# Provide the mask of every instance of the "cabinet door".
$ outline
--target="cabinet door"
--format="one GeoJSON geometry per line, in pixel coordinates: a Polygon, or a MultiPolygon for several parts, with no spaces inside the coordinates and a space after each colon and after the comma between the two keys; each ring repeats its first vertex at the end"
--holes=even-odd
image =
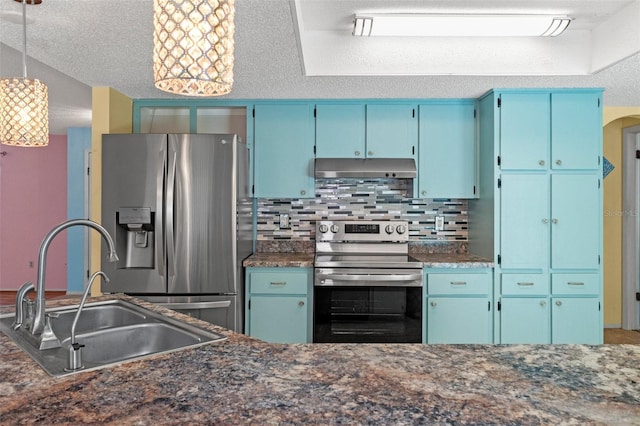
{"type": "Polygon", "coordinates": [[[600,169],[600,158],[602,134],[602,111],[600,105],[598,93],[553,93],[551,97],[552,126],[551,131],[551,156],[553,169],[600,169]]]}
{"type": "Polygon", "coordinates": [[[599,268],[601,214],[600,203],[600,188],[599,175],[595,174],[552,175],[552,195],[551,234],[552,246],[551,267],[556,268],[599,268]]]}
{"type": "Polygon", "coordinates": [[[550,337],[549,316],[549,303],[547,298],[502,298],[500,310],[500,343],[505,344],[547,344],[551,341],[550,337]]]}
{"type": "Polygon", "coordinates": [[[316,109],[316,158],[365,158],[365,104],[317,104],[316,109]]]}
{"type": "Polygon", "coordinates": [[[366,105],[366,156],[370,158],[417,158],[416,150],[418,142],[418,126],[415,105],[378,105],[366,105]]]}
{"type": "Polygon", "coordinates": [[[418,183],[420,196],[424,198],[471,198],[475,197],[476,157],[474,104],[433,104],[419,106],[419,169],[418,183]]]}
{"type": "Polygon", "coordinates": [[[567,344],[602,344],[603,336],[603,331],[600,320],[601,313],[599,300],[595,298],[553,298],[552,307],[552,343],[567,344]]]}
{"type": "Polygon", "coordinates": [[[502,170],[529,169],[548,169],[550,129],[550,93],[504,93],[499,96],[501,101],[500,112],[500,153],[502,170]]]}
{"type": "Polygon", "coordinates": [[[314,131],[312,106],[307,104],[262,104],[255,106],[254,133],[254,155],[255,159],[254,180],[255,189],[254,196],[261,198],[285,198],[314,197],[313,161],[314,131]]]}
{"type": "Polygon", "coordinates": [[[501,176],[501,200],[500,219],[501,223],[500,238],[500,251],[502,268],[543,268],[547,266],[549,238],[549,190],[548,177],[544,175],[506,175],[501,176]]]}
{"type": "Polygon", "coordinates": [[[490,302],[488,298],[436,297],[438,298],[429,298],[427,309],[427,344],[473,344],[492,343],[490,302]]]}
{"type": "Polygon", "coordinates": [[[308,328],[307,302],[306,297],[284,296],[271,296],[251,295],[249,316],[251,336],[271,343],[309,343],[308,328]]]}

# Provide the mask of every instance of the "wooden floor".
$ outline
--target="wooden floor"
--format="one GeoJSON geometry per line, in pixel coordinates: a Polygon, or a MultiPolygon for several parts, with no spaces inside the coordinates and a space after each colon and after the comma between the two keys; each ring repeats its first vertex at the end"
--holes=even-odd
{"type": "Polygon", "coordinates": [[[636,330],[627,330],[606,328],[604,331],[604,344],[640,344],[640,331],[636,330]]]}
{"type": "MultiPolygon", "coordinates": [[[[640,331],[626,330],[608,328],[604,330],[604,344],[640,344],[640,331]]],[[[15,292],[5,291],[0,291],[0,306],[7,305],[15,305],[15,292]]],[[[58,292],[46,292],[45,297],[48,298],[54,298],[66,295],[66,293],[62,291],[58,292]]]]}

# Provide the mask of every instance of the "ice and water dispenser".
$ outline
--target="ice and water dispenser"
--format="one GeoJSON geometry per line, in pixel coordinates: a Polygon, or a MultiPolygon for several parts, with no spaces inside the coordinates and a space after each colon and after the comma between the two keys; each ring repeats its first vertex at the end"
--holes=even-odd
{"type": "Polygon", "coordinates": [[[150,208],[142,207],[134,207],[130,208],[121,208],[116,211],[116,249],[120,256],[119,268],[154,268],[154,247],[155,213],[150,208]]]}

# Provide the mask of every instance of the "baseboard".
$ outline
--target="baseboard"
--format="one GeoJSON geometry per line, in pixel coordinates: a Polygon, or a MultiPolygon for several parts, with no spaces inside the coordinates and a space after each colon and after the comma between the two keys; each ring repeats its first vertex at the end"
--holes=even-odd
{"type": "Polygon", "coordinates": [[[622,328],[621,322],[617,324],[606,324],[605,323],[604,328],[615,328],[619,329],[622,328]]]}

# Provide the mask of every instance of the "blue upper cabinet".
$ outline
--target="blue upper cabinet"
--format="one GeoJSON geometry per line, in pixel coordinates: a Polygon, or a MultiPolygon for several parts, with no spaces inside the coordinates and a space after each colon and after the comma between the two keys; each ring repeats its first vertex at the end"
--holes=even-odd
{"type": "Polygon", "coordinates": [[[316,109],[316,157],[321,158],[365,158],[366,153],[365,138],[365,104],[317,104],[316,109]]]}
{"type": "Polygon", "coordinates": [[[476,194],[476,126],[475,101],[456,103],[442,103],[420,104],[419,109],[419,158],[418,195],[423,198],[474,198],[476,194]]]}
{"type": "Polygon", "coordinates": [[[255,105],[254,129],[254,196],[260,198],[287,198],[314,197],[313,161],[314,157],[314,129],[313,104],[301,103],[285,103],[259,104],[255,105]]]}
{"type": "Polygon", "coordinates": [[[416,105],[412,104],[366,104],[366,157],[371,158],[417,158],[418,134],[418,122],[416,105]]]}
{"type": "Polygon", "coordinates": [[[417,107],[412,104],[382,103],[369,104],[349,102],[345,103],[317,103],[316,108],[316,158],[417,158],[418,128],[417,107]]]}
{"type": "Polygon", "coordinates": [[[558,170],[569,169],[599,169],[601,164],[600,156],[602,135],[602,115],[600,93],[589,92],[579,93],[551,93],[551,138],[552,142],[551,155],[551,167],[558,170]]]}
{"type": "Polygon", "coordinates": [[[546,170],[549,166],[550,126],[550,93],[546,92],[523,93],[509,92],[500,94],[498,101],[500,110],[500,161],[502,170],[546,170]]]}

